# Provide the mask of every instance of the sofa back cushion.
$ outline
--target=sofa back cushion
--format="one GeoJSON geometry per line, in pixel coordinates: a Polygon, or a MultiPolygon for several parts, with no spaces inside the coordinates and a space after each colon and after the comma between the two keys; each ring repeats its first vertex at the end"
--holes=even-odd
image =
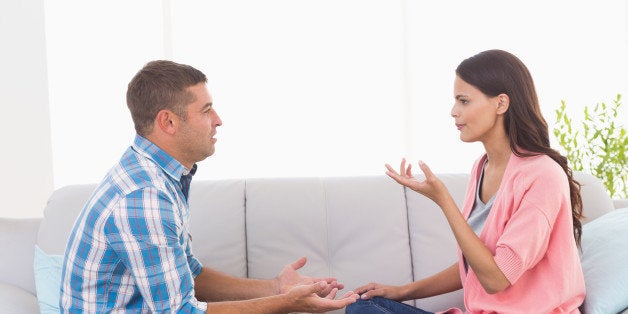
{"type": "MultiPolygon", "coordinates": [[[[410,235],[410,243],[412,250],[412,260],[414,271],[414,280],[418,280],[432,275],[452,265],[457,262],[457,244],[448,223],[441,210],[432,200],[410,189],[406,189],[410,235]]],[[[453,307],[463,308],[463,301],[462,290],[416,301],[417,306],[428,311],[436,311],[443,310],[453,307]]],[[[446,186],[460,209],[461,208],[470,175],[461,173],[453,174],[442,173],[437,175],[446,186]]],[[[416,175],[418,180],[424,180],[424,175],[416,175]]]]}
{"type": "Polygon", "coordinates": [[[83,207],[96,187],[96,184],[85,184],[83,185],[71,185],[55,190],[49,199],[47,205],[44,210],[44,217],[39,229],[37,241],[37,245],[47,254],[63,255],[67,241],[75,221],[83,207]]]}
{"type": "Polygon", "coordinates": [[[205,180],[193,181],[190,190],[189,204],[190,208],[190,226],[193,243],[193,253],[201,262],[205,266],[239,277],[246,277],[247,273],[246,254],[245,211],[245,181],[241,179],[235,180],[205,180]]]}
{"type": "Polygon", "coordinates": [[[247,232],[249,277],[256,278],[272,278],[277,275],[283,266],[303,256],[308,257],[308,262],[302,270],[303,274],[316,277],[335,277],[345,284],[345,292],[372,281],[394,285],[406,284],[412,281],[412,264],[408,239],[408,228],[404,189],[385,175],[368,177],[317,178],[248,179],[246,189],[246,228],[247,232]]]}
{"type": "Polygon", "coordinates": [[[585,224],[614,210],[615,208],[612,200],[608,194],[602,182],[596,177],[588,173],[577,171],[573,173],[575,180],[581,184],[581,193],[583,205],[583,213],[585,217],[582,219],[582,223],[585,224]]]}
{"type": "MultiPolygon", "coordinates": [[[[190,189],[191,229],[193,241],[193,252],[203,264],[236,276],[246,276],[246,259],[244,223],[244,180],[225,180],[207,181],[199,180],[193,182],[190,189]]],[[[40,226],[37,239],[37,245],[47,254],[64,254],[66,244],[74,223],[80,212],[96,187],[95,183],[87,185],[72,185],[55,190],[49,200],[44,212],[44,218],[40,226]]]]}

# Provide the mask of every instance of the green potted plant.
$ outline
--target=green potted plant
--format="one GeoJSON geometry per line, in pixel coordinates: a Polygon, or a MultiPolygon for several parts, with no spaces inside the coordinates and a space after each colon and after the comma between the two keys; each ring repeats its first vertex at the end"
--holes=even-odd
{"type": "Polygon", "coordinates": [[[554,134],[569,162],[572,170],[589,172],[601,180],[609,194],[613,198],[628,198],[628,160],[625,155],[628,148],[628,136],[625,128],[617,120],[618,112],[621,106],[621,94],[618,94],[610,106],[603,102],[596,104],[592,109],[587,106],[584,107],[584,118],[581,123],[577,123],[567,114],[566,103],[563,99],[560,106],[556,111],[556,123],[554,127],[554,134]]]}

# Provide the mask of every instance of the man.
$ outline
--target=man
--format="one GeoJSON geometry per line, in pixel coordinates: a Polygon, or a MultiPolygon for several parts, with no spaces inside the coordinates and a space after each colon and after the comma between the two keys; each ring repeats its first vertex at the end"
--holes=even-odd
{"type": "Polygon", "coordinates": [[[296,311],[319,312],[342,308],[356,300],[358,296],[351,291],[335,300],[337,290],[344,287],[333,278],[316,279],[300,275],[297,271],[307,261],[302,258],[287,266],[272,280],[236,278],[203,266],[192,254],[188,220],[188,191],[197,163],[214,154],[216,129],[223,124],[213,107],[212,98],[207,89],[205,75],[193,67],[168,61],[153,61],[145,65],[128,84],[127,102],[137,133],[134,142],[100,184],[78,217],[66,248],[62,277],[60,305],[62,312],[144,312],[279,313],[296,311]]]}

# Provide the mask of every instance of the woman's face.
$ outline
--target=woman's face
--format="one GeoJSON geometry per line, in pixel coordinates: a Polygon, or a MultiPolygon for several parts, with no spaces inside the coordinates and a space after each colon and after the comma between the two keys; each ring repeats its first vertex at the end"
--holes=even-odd
{"type": "Polygon", "coordinates": [[[455,120],[455,126],[460,132],[460,139],[465,142],[474,142],[478,141],[485,142],[495,137],[503,134],[504,129],[503,122],[501,118],[505,110],[502,105],[504,100],[502,94],[494,97],[487,96],[474,86],[464,81],[456,75],[454,83],[454,97],[455,101],[451,111],[451,115],[455,120]]]}

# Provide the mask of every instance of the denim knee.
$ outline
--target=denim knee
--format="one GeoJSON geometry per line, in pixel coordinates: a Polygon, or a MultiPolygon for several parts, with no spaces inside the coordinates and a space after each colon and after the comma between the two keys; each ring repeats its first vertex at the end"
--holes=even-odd
{"type": "Polygon", "coordinates": [[[354,303],[346,307],[345,314],[384,314],[395,313],[381,304],[378,304],[385,299],[378,297],[374,297],[376,298],[365,300],[359,299],[354,303]]]}

